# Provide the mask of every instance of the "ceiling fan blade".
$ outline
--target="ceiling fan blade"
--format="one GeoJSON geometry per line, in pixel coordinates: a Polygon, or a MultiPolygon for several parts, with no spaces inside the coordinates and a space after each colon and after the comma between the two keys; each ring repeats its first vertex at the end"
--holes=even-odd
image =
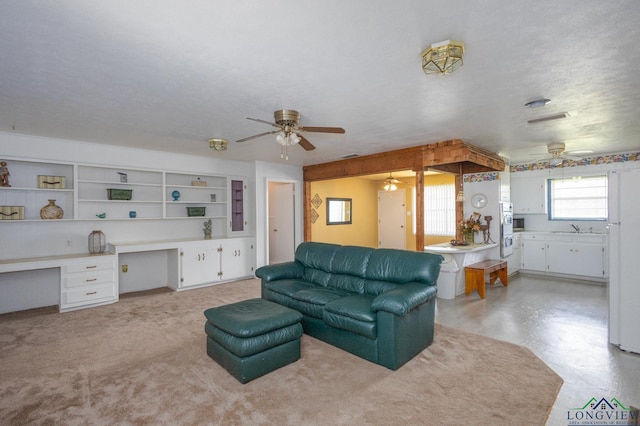
{"type": "Polygon", "coordinates": [[[338,133],[343,134],[345,133],[345,129],[338,127],[308,127],[304,126],[306,127],[301,127],[298,129],[302,131],[313,132],[334,133],[338,133]]]}
{"type": "Polygon", "coordinates": [[[281,126],[280,126],[275,123],[270,122],[265,120],[252,118],[246,117],[246,119],[270,125],[274,127],[281,128],[281,126]]]}
{"type": "Polygon", "coordinates": [[[584,159],[582,158],[584,157],[573,155],[562,155],[561,158],[569,160],[573,160],[576,161],[584,159]]]}
{"type": "Polygon", "coordinates": [[[299,135],[298,136],[300,137],[300,141],[298,143],[301,147],[308,151],[314,150],[315,148],[316,147],[303,136],[299,135]]]}
{"type": "Polygon", "coordinates": [[[241,139],[235,141],[237,142],[243,142],[254,139],[264,136],[276,133],[280,132],[278,131],[280,130],[276,130],[274,131],[266,132],[255,135],[241,139]]]}

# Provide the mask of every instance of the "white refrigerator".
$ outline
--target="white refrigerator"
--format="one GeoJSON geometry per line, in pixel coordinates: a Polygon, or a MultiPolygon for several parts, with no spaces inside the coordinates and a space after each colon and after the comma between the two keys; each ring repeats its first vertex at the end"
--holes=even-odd
{"type": "Polygon", "coordinates": [[[637,244],[640,240],[640,197],[638,197],[638,186],[640,186],[640,170],[629,170],[625,171],[612,171],[609,175],[609,341],[626,351],[640,353],[640,285],[640,269],[638,265],[640,258],[640,248],[637,244]]]}

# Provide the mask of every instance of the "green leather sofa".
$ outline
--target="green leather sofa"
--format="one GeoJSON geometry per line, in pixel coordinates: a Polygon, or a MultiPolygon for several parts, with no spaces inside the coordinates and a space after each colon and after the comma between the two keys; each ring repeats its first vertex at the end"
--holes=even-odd
{"type": "Polygon", "coordinates": [[[310,242],[304,242],[296,248],[295,261],[265,266],[257,269],[256,274],[261,280],[262,298],[272,301],[296,310],[303,314],[302,325],[305,333],[377,364],[396,370],[426,348],[433,342],[436,289],[442,256],[428,253],[389,249],[381,249],[310,242]]]}

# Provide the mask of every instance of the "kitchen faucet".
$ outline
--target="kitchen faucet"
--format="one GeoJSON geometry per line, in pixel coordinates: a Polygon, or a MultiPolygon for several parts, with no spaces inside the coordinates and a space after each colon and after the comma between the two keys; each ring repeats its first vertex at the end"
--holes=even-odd
{"type": "Polygon", "coordinates": [[[576,224],[571,224],[571,228],[572,226],[576,232],[580,233],[580,229],[579,226],[575,225],[576,224]]]}

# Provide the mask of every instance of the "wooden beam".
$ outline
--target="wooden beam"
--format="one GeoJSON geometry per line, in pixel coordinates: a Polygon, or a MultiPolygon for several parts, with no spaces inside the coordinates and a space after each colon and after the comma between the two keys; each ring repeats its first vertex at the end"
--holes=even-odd
{"type": "Polygon", "coordinates": [[[417,147],[408,148],[349,159],[303,167],[303,177],[305,181],[313,181],[352,177],[405,170],[425,170],[430,168],[450,173],[459,173],[459,164],[463,163],[463,173],[471,173],[495,171],[503,171],[505,167],[505,161],[495,153],[465,143],[456,139],[417,147]]]}
{"type": "Polygon", "coordinates": [[[305,181],[303,188],[303,235],[304,241],[312,241],[312,224],[310,216],[311,210],[311,182],[305,181]]]}
{"type": "Polygon", "coordinates": [[[424,236],[425,232],[424,225],[424,172],[421,170],[417,170],[415,175],[416,189],[416,205],[415,209],[416,233],[416,251],[424,251],[424,236]]]}
{"type": "Polygon", "coordinates": [[[308,166],[303,167],[303,177],[305,181],[313,181],[352,177],[381,173],[405,170],[413,170],[417,169],[422,170],[422,147],[414,147],[399,150],[332,162],[308,166]]]}

